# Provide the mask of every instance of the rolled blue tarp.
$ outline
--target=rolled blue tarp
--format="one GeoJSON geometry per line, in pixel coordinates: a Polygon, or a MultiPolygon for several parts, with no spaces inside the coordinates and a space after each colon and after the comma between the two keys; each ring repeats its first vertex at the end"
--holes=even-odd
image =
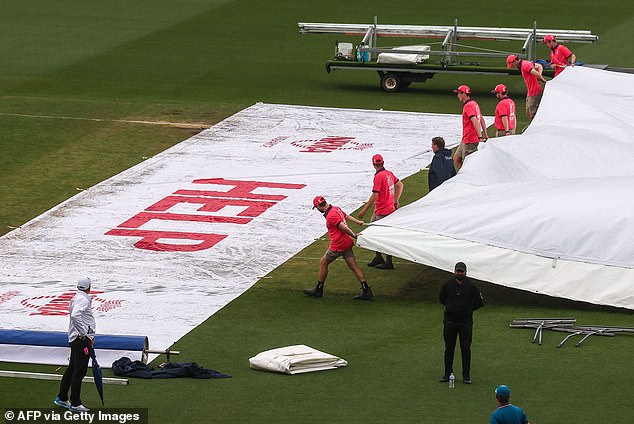
{"type": "MultiPolygon", "coordinates": [[[[41,346],[56,347],[69,347],[68,332],[41,331],[29,330],[14,330],[0,329],[0,344],[41,346]]],[[[116,335],[104,335],[96,334],[94,344],[95,349],[125,350],[130,351],[142,351],[148,349],[148,338],[144,336],[116,335]]]]}

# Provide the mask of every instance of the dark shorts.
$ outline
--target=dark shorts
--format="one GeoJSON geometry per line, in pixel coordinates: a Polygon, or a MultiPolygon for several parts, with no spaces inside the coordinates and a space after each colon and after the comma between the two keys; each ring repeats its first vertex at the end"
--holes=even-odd
{"type": "Polygon", "coordinates": [[[344,251],[341,251],[327,250],[324,256],[326,259],[328,263],[330,263],[334,261],[339,257],[341,256],[345,259],[350,257],[354,258],[354,254],[352,248],[344,251]]]}

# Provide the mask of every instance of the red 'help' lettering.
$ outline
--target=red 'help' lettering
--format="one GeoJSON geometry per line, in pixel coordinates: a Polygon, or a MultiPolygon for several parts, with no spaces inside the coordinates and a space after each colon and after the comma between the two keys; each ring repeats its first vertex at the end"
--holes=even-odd
{"type": "Polygon", "coordinates": [[[183,222],[187,221],[192,222],[218,224],[247,224],[273,206],[279,201],[285,199],[286,195],[252,193],[259,188],[288,189],[303,189],[304,184],[273,183],[269,182],[226,180],[222,178],[212,178],[195,180],[194,184],[208,184],[230,186],[229,191],[195,190],[179,190],[152,205],[105,234],[115,236],[142,237],[139,241],[135,242],[134,246],[140,249],[156,251],[183,252],[191,252],[209,249],[224,239],[227,235],[211,233],[145,230],[139,228],[152,220],[183,222]],[[202,205],[195,210],[202,212],[218,212],[227,206],[234,207],[244,207],[236,216],[224,216],[204,214],[189,214],[166,212],[171,208],[179,204],[189,204],[202,205]]]}
{"type": "Polygon", "coordinates": [[[302,184],[275,183],[250,181],[226,180],[222,178],[214,178],[210,179],[202,179],[194,180],[193,183],[198,184],[210,184],[235,186],[228,191],[209,191],[187,190],[179,190],[174,194],[189,195],[199,195],[219,197],[224,197],[248,199],[253,199],[274,200],[279,201],[284,199],[288,196],[281,195],[259,194],[252,193],[252,191],[260,187],[267,188],[290,189],[300,189],[306,186],[302,184]]]}
{"type": "Polygon", "coordinates": [[[146,209],[148,211],[165,211],[176,204],[183,203],[201,204],[202,206],[196,210],[206,212],[216,212],[226,206],[239,206],[247,207],[241,212],[237,216],[245,216],[254,217],[258,216],[278,202],[271,202],[240,199],[220,198],[176,196],[172,195],[163,199],[146,209]]]}
{"type": "Polygon", "coordinates": [[[227,237],[227,235],[197,233],[157,231],[141,230],[132,230],[116,228],[107,232],[106,235],[126,236],[135,237],[142,237],[142,239],[133,244],[134,246],[141,249],[157,251],[171,251],[190,252],[208,249],[227,237]],[[164,243],[157,241],[162,239],[166,239],[189,240],[199,242],[195,244],[186,244],[164,243]]]}
{"type": "Polygon", "coordinates": [[[198,215],[163,213],[145,212],[141,212],[118,226],[120,227],[127,228],[137,228],[153,219],[173,221],[187,221],[198,222],[246,224],[253,218],[224,217],[222,216],[198,215]]]}

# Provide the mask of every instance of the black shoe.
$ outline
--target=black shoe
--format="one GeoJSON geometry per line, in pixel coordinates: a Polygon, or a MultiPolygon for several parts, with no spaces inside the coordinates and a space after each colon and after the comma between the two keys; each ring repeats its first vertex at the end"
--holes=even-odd
{"type": "Polygon", "coordinates": [[[450,382],[449,381],[449,377],[447,376],[443,376],[439,381],[439,382],[444,383],[450,382]]]}
{"type": "Polygon", "coordinates": [[[385,264],[384,260],[381,258],[375,257],[372,261],[367,264],[368,267],[377,267],[383,264],[385,264]]]}
{"type": "Polygon", "coordinates": [[[393,264],[391,263],[385,263],[384,261],[384,263],[377,265],[376,264],[376,269],[380,269],[393,270],[394,268],[393,264]]]}
{"type": "Polygon", "coordinates": [[[322,298],[323,296],[323,288],[321,288],[321,289],[316,287],[312,289],[304,289],[303,292],[306,295],[310,297],[318,298],[322,298]]]}
{"type": "Polygon", "coordinates": [[[464,384],[472,384],[472,382],[470,378],[464,378],[463,381],[464,384]]]}
{"type": "Polygon", "coordinates": [[[355,297],[356,300],[372,300],[374,297],[370,288],[369,286],[368,288],[363,290],[362,293],[356,296],[355,297]]]}

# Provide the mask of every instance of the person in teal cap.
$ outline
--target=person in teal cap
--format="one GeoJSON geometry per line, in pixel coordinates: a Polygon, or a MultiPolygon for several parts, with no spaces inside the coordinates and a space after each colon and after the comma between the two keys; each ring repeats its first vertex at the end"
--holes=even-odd
{"type": "Polygon", "coordinates": [[[496,410],[490,415],[490,424],[530,424],[524,411],[520,408],[509,403],[510,395],[510,390],[508,386],[504,385],[500,385],[495,390],[495,395],[498,406],[496,410]]]}

